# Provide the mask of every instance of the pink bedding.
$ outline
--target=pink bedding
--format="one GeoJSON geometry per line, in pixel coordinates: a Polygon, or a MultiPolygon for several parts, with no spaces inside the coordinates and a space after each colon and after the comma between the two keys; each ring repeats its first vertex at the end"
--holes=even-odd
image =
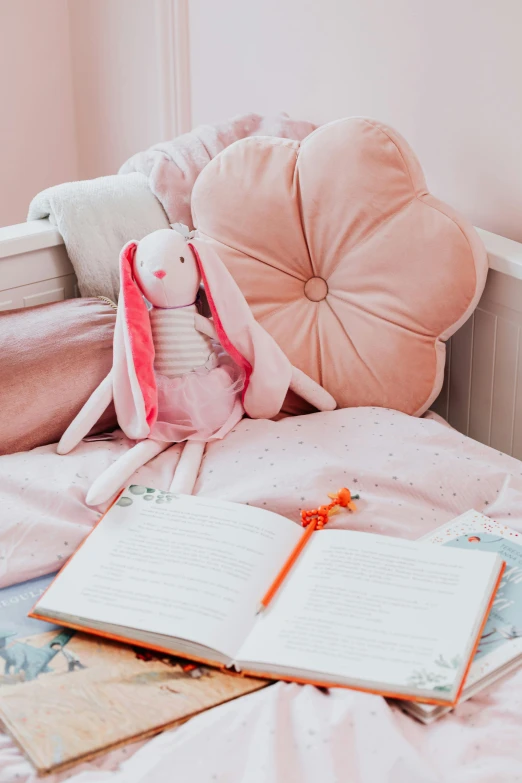
{"type": "MultiPolygon", "coordinates": [[[[521,780],[522,746],[518,739],[522,726],[522,670],[461,707],[432,727],[421,726],[379,697],[337,689],[326,695],[312,687],[281,683],[201,715],[180,728],[46,780],[52,783],[68,778],[75,783],[166,783],[175,774],[176,783],[409,783],[513,783],[521,780]]],[[[435,420],[417,419],[385,409],[359,408],[284,419],[278,422],[243,420],[225,441],[210,444],[196,488],[198,493],[263,506],[297,520],[299,509],[324,501],[327,492],[346,485],[362,493],[357,514],[338,516],[335,525],[415,538],[472,507],[522,531],[522,468],[518,461],[468,439],[435,420]]],[[[80,542],[99,515],[82,502],[93,479],[130,444],[120,436],[113,441],[84,443],[72,455],[57,456],[52,446],[0,458],[0,585],[6,585],[55,570],[80,542]]],[[[27,783],[37,778],[15,745],[6,736],[0,736],[0,783],[27,783]]],[[[140,470],[138,482],[168,489],[179,451],[174,447],[140,470]]]]}

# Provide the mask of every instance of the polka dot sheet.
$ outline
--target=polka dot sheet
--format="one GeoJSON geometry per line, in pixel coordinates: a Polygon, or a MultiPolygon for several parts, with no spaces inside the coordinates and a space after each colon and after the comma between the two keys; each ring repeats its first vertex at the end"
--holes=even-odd
{"type": "MultiPolygon", "coordinates": [[[[380,697],[333,688],[328,695],[312,687],[279,683],[198,716],[179,728],[135,746],[130,746],[46,780],[51,783],[69,779],[75,783],[210,783],[410,783],[514,783],[522,778],[522,670],[491,687],[431,727],[422,726],[380,697]]],[[[243,420],[223,441],[209,444],[196,487],[197,494],[252,504],[283,514],[298,523],[300,510],[327,502],[327,494],[345,485],[360,494],[357,512],[338,514],[330,525],[416,539],[472,507],[522,534],[522,462],[466,438],[433,418],[417,419],[385,409],[358,408],[285,419],[275,422],[243,420]]],[[[113,440],[84,443],[70,455],[58,456],[52,446],[0,458],[0,582],[3,586],[57,570],[77,547],[105,509],[88,509],[84,502],[86,491],[96,476],[133,444],[117,433],[113,440]]],[[[152,489],[150,503],[167,496],[180,448],[173,447],[136,473],[131,482],[152,489]]],[[[36,783],[36,775],[9,737],[0,734],[0,783],[36,783]]]]}

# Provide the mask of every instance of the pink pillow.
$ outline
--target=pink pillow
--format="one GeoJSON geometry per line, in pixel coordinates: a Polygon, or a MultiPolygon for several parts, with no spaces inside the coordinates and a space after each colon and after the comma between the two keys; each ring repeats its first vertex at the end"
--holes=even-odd
{"type": "MultiPolygon", "coordinates": [[[[0,313],[0,350],[2,373],[0,392],[0,454],[22,451],[57,441],[90,395],[112,367],[112,344],[116,313],[111,304],[96,298],[81,298],[30,308],[0,313]]],[[[116,422],[114,409],[111,405],[92,431],[99,432],[114,428],[116,422]]]]}
{"type": "MultiPolygon", "coordinates": [[[[293,363],[322,384],[335,397],[339,406],[383,406],[420,416],[436,398],[442,384],[445,358],[445,342],[465,321],[476,306],[484,286],[488,267],[486,252],[473,227],[428,192],[418,160],[404,139],[388,126],[370,119],[348,118],[320,127],[301,142],[265,137],[248,138],[231,145],[205,167],[195,183],[192,199],[193,217],[202,237],[210,240],[237,281],[260,323],[272,334],[293,363]]],[[[293,413],[303,405],[290,405],[293,413]]]]}

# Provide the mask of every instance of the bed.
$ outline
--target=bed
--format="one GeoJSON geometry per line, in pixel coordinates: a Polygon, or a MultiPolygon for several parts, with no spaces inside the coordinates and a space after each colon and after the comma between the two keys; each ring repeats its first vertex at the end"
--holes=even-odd
{"type": "MultiPolygon", "coordinates": [[[[490,270],[485,292],[474,315],[451,339],[444,387],[432,410],[422,419],[379,408],[346,409],[268,422],[243,420],[225,441],[209,445],[195,492],[259,505],[297,520],[298,508],[316,505],[320,497],[344,484],[361,491],[360,511],[348,521],[358,529],[416,538],[471,507],[522,531],[522,389],[518,381],[522,303],[522,245],[481,230],[489,255],[490,270]],[[263,459],[264,485],[255,480],[263,459]]],[[[173,776],[181,783],[226,782],[295,783],[347,781],[404,783],[516,781],[520,776],[522,749],[517,741],[522,723],[522,671],[481,694],[432,727],[422,727],[379,697],[334,689],[327,695],[312,687],[281,683],[203,714],[179,728],[47,779],[53,783],[65,779],[80,783],[162,783],[173,776]]],[[[85,508],[83,498],[94,477],[130,444],[122,435],[106,442],[84,442],[72,455],[58,456],[53,445],[0,458],[0,502],[4,520],[0,533],[0,587],[49,572],[81,541],[99,516],[99,511],[85,508]],[[20,503],[20,488],[31,479],[20,503]]],[[[7,310],[76,296],[74,274],[58,231],[45,220],[0,229],[0,303],[7,310]]],[[[10,738],[0,735],[0,781],[34,781],[36,775],[10,738]]],[[[172,475],[174,450],[163,453],[136,474],[137,482],[168,488],[172,475]]]]}

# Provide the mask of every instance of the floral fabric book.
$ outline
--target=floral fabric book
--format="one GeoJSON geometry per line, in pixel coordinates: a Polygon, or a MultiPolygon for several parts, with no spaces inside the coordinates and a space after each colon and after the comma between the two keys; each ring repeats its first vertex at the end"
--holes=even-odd
{"type": "Polygon", "coordinates": [[[176,724],[201,711],[267,685],[265,681],[241,677],[203,666],[188,665],[186,661],[137,647],[131,647],[100,639],[27,617],[27,613],[53,579],[54,574],[0,590],[0,718],[40,773],[49,772],[89,758],[112,747],[144,737],[176,724]]]}
{"type": "Polygon", "coordinates": [[[36,604],[32,616],[104,636],[160,650],[255,676],[352,688],[443,705],[455,705],[499,582],[504,564],[501,556],[493,552],[470,552],[454,547],[442,547],[360,532],[326,528],[314,534],[267,610],[258,615],[259,602],[301,537],[302,528],[287,519],[263,509],[201,497],[174,495],[132,485],[119,498],[36,604]],[[445,674],[434,679],[432,672],[445,674]]]}
{"type": "MultiPolygon", "coordinates": [[[[463,688],[462,699],[466,700],[522,664],[522,534],[474,510],[470,510],[423,538],[423,542],[475,552],[486,552],[498,554],[506,562],[506,567],[463,688]]],[[[448,707],[402,702],[403,708],[423,722],[430,723],[448,712],[448,707]]],[[[439,670],[434,673],[435,678],[444,678],[446,662],[440,662],[439,670]]]]}

